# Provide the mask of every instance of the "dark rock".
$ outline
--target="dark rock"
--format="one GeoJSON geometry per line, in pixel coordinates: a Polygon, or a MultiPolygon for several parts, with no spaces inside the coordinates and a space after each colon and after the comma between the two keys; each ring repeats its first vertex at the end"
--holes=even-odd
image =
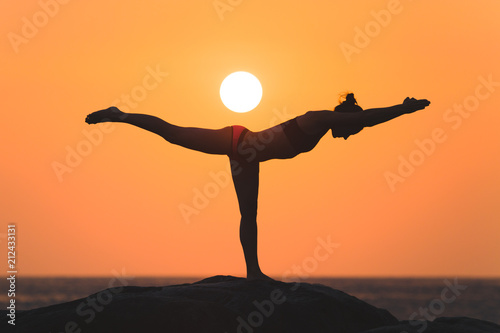
{"type": "MultiPolygon", "coordinates": [[[[163,287],[125,287],[118,289],[108,289],[75,301],[17,313],[16,324],[17,332],[185,332],[246,332],[328,332],[333,331],[350,333],[358,332],[386,325],[396,324],[398,320],[385,310],[379,309],[345,293],[320,285],[285,283],[277,281],[250,281],[245,279],[225,276],[216,276],[191,284],[178,285],[163,287]]],[[[6,325],[4,320],[0,325],[6,325]]]]}
{"type": "MultiPolygon", "coordinates": [[[[379,309],[343,292],[319,284],[287,283],[276,281],[254,281],[228,276],[215,276],[195,283],[162,287],[127,287],[107,289],[83,299],[51,306],[16,313],[16,324],[15,329],[4,320],[0,321],[0,332],[45,332],[49,333],[114,332],[126,333],[131,332],[199,332],[236,333],[277,332],[330,332],[353,333],[418,332],[421,327],[409,322],[400,322],[386,310],[379,309]]],[[[428,325],[426,333],[439,332],[499,332],[498,325],[468,318],[440,318],[431,323],[421,322],[428,325]]],[[[1,317],[6,318],[6,311],[0,311],[1,317]]]]}

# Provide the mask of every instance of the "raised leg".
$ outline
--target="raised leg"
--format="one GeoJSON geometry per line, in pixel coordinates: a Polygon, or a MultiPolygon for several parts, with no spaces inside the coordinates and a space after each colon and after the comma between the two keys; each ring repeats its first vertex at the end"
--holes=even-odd
{"type": "Polygon", "coordinates": [[[182,127],[171,124],[157,117],[150,115],[142,114],[124,113],[115,107],[110,108],[92,113],[87,116],[86,122],[91,124],[110,121],[127,123],[138,127],[159,135],[169,142],[190,149],[211,154],[230,154],[231,142],[232,131],[231,127],[227,127],[220,129],[209,129],[189,127],[182,127]]]}
{"type": "Polygon", "coordinates": [[[262,273],[258,262],[257,247],[257,209],[259,178],[259,163],[251,163],[241,162],[231,159],[231,164],[232,176],[238,200],[241,215],[240,230],[240,239],[243,249],[247,270],[247,279],[272,279],[262,273]]]}

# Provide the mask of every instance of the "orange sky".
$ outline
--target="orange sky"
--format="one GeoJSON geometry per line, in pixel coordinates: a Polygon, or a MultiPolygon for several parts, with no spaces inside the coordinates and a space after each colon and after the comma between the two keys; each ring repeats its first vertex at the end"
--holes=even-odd
{"type": "Polygon", "coordinates": [[[432,105],[425,110],[361,132],[346,141],[325,136],[315,149],[292,160],[262,163],[259,205],[259,255],[263,271],[278,278],[295,274],[314,276],[500,276],[499,142],[500,60],[500,2],[494,0],[466,1],[316,1],[312,2],[268,1],[84,1],[30,0],[0,3],[2,117],[0,150],[1,218],[0,242],[5,259],[6,224],[16,223],[18,266],[21,275],[111,275],[114,270],[133,275],[245,275],[244,260],[238,237],[239,213],[234,189],[227,179],[227,157],[206,155],[168,144],[157,136],[121,123],[103,128],[84,124],[86,114],[115,104],[134,112],[154,114],[178,125],[216,128],[238,123],[256,131],[311,110],[334,108],[340,92],[352,90],[363,108],[395,105],[408,96],[431,99],[432,105]],[[247,114],[235,114],[224,107],[218,95],[220,83],[229,74],[240,69],[257,75],[263,86],[262,104],[247,114]],[[183,217],[182,208],[195,208],[198,214],[183,217]],[[212,190],[205,202],[195,193],[212,190]]]}

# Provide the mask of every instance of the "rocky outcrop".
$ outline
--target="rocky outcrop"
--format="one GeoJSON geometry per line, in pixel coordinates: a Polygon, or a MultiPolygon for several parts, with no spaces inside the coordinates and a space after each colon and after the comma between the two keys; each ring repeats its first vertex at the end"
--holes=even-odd
{"type": "MultiPolygon", "coordinates": [[[[123,287],[103,290],[86,298],[66,303],[16,313],[16,330],[4,320],[0,324],[1,332],[66,332],[70,333],[91,332],[208,332],[226,333],[283,332],[335,332],[350,333],[421,332],[425,325],[425,333],[442,332],[500,332],[500,327],[492,323],[466,318],[440,318],[432,322],[421,322],[419,326],[414,322],[400,322],[386,310],[377,308],[343,292],[318,284],[296,283],[287,283],[276,281],[254,281],[228,276],[215,276],[195,283],[162,287],[123,287]]],[[[4,310],[1,315],[6,319],[6,314],[4,310]]]]}

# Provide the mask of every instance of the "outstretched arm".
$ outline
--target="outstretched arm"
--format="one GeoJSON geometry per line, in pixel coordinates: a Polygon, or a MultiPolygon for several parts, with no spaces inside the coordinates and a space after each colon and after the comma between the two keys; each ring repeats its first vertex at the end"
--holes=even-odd
{"type": "Polygon", "coordinates": [[[368,109],[360,112],[330,112],[326,114],[330,121],[324,122],[320,122],[332,129],[332,133],[333,137],[342,137],[346,139],[351,135],[358,133],[365,127],[369,127],[388,121],[404,114],[411,113],[424,108],[431,103],[427,100],[417,100],[413,98],[406,98],[402,104],[389,107],[368,109]]]}
{"type": "Polygon", "coordinates": [[[423,109],[431,103],[425,99],[417,100],[413,98],[406,98],[402,104],[397,105],[389,107],[368,109],[360,113],[362,123],[364,127],[370,127],[390,120],[404,114],[411,113],[423,109]]]}

